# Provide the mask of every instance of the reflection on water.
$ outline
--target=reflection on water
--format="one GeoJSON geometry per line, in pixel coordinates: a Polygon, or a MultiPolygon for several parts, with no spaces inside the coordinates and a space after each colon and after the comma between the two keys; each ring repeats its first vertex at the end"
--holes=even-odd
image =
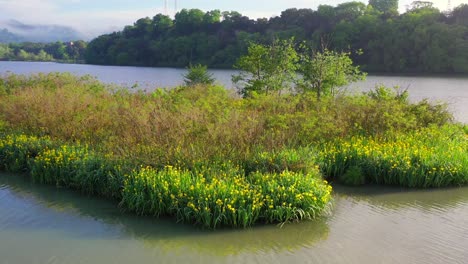
{"type": "Polygon", "coordinates": [[[399,188],[368,187],[354,188],[335,186],[333,214],[318,220],[286,225],[282,228],[275,226],[261,226],[246,230],[221,230],[215,231],[199,230],[191,226],[172,223],[170,219],[162,220],[125,214],[115,207],[115,203],[82,196],[76,193],[51,187],[31,184],[21,176],[0,174],[0,263],[42,263],[184,263],[188,262],[201,263],[466,263],[468,256],[468,188],[459,188],[423,191],[406,190],[399,188]]]}
{"type": "MultiPolygon", "coordinates": [[[[311,245],[318,241],[326,238],[328,230],[324,219],[296,224],[285,225],[281,228],[277,226],[261,226],[246,230],[219,230],[215,232],[207,230],[200,230],[192,226],[174,223],[171,219],[161,220],[148,217],[140,217],[123,213],[117,208],[115,203],[81,195],[70,191],[57,189],[54,187],[32,184],[22,176],[2,174],[0,178],[0,231],[39,234],[50,232],[58,233],[66,239],[79,240],[134,240],[147,250],[156,249],[163,252],[180,251],[184,252],[188,249],[198,254],[217,256],[224,256],[237,255],[241,253],[274,252],[289,251],[311,245]]],[[[0,246],[0,257],[4,253],[0,246]]],[[[0,233],[0,242],[4,238],[0,233]]]]}

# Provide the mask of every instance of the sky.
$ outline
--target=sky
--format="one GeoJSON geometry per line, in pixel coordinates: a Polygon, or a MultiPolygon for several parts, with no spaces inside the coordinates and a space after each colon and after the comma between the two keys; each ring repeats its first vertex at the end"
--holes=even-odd
{"type": "MultiPolygon", "coordinates": [[[[52,24],[70,26],[89,38],[102,34],[120,30],[126,25],[132,24],[138,19],[144,17],[151,17],[159,13],[165,13],[164,0],[0,0],[0,29],[6,21],[13,19],[28,24],[52,24]]],[[[351,0],[178,0],[177,9],[188,8],[196,8],[206,11],[216,9],[223,11],[237,11],[252,18],[269,17],[278,15],[287,8],[309,8],[316,9],[319,4],[337,5],[351,0]]],[[[448,0],[432,0],[435,6],[442,10],[446,10],[448,0]]],[[[174,0],[168,0],[167,14],[173,15],[175,8],[174,0]]],[[[400,12],[406,10],[405,6],[409,5],[414,0],[400,0],[400,12]]],[[[451,0],[451,7],[464,3],[468,3],[468,0],[451,0]]]]}

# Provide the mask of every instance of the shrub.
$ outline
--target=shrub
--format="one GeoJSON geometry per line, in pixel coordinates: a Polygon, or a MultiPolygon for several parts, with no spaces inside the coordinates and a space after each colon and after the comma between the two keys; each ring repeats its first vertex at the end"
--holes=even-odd
{"type": "Polygon", "coordinates": [[[195,65],[190,65],[188,69],[188,73],[184,75],[184,82],[186,86],[205,85],[213,85],[215,80],[212,75],[208,72],[207,67],[207,66],[202,65],[199,64],[195,65]]]}

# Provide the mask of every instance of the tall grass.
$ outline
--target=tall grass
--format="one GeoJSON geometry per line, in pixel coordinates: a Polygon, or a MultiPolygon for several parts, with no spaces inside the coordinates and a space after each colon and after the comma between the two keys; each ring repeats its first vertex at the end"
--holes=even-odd
{"type": "Polygon", "coordinates": [[[227,177],[223,175],[210,179],[205,178],[202,174],[195,174],[189,171],[167,167],[163,170],[158,171],[151,168],[143,168],[126,178],[124,185],[122,204],[140,214],[155,215],[175,215],[178,221],[187,222],[194,222],[206,227],[215,228],[221,226],[246,227],[258,223],[272,223],[306,219],[311,219],[325,210],[330,200],[331,187],[317,177],[318,171],[307,175],[285,171],[281,173],[254,173],[248,176],[241,174],[227,177]]]}
{"type": "Polygon", "coordinates": [[[221,163],[225,160],[233,160],[239,165],[250,162],[258,152],[280,152],[284,149],[296,149],[313,145],[317,142],[353,135],[378,135],[390,132],[407,132],[434,124],[439,125],[451,121],[446,108],[433,106],[425,102],[411,104],[403,97],[391,92],[329,98],[317,101],[313,95],[271,95],[242,99],[222,87],[212,86],[181,87],[173,90],[159,89],[150,93],[137,92],[131,93],[125,90],[110,89],[92,79],[60,74],[21,76],[11,75],[3,80],[3,91],[0,95],[0,118],[7,128],[35,135],[45,135],[65,141],[86,143],[104,152],[143,164],[161,168],[167,165],[182,167],[194,167],[201,162],[210,161],[221,163]]]}
{"type": "Polygon", "coordinates": [[[44,149],[31,161],[30,168],[31,174],[33,181],[65,187],[80,190],[86,193],[99,195],[114,198],[120,198],[124,171],[120,163],[93,152],[85,146],[75,145],[62,145],[53,149],[44,149]]]}
{"type": "Polygon", "coordinates": [[[322,168],[326,177],[338,179],[345,183],[352,184],[363,184],[367,182],[414,187],[441,187],[468,184],[468,136],[459,127],[428,128],[410,133],[393,135],[386,137],[354,137],[348,140],[340,140],[326,144],[322,151],[322,168]]]}

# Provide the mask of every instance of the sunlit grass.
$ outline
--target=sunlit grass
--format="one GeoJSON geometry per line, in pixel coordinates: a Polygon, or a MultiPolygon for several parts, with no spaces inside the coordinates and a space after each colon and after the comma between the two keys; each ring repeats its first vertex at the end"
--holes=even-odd
{"type": "Polygon", "coordinates": [[[464,185],[468,183],[468,139],[466,134],[460,129],[453,127],[435,127],[423,129],[410,133],[394,135],[387,137],[353,137],[348,140],[340,140],[326,144],[322,151],[323,167],[324,174],[328,177],[350,182],[356,181],[345,177],[357,177],[363,179],[359,183],[369,182],[373,183],[405,186],[410,187],[438,187],[464,185]],[[354,173],[346,173],[351,169],[354,173]]]}
{"type": "Polygon", "coordinates": [[[229,177],[222,175],[209,179],[205,178],[203,174],[195,174],[185,170],[168,167],[163,170],[158,171],[151,168],[143,168],[127,177],[124,184],[122,205],[141,214],[158,216],[163,215],[175,215],[178,221],[187,222],[194,222],[203,226],[213,228],[222,226],[246,227],[258,223],[273,223],[307,219],[311,219],[321,214],[328,205],[330,198],[331,187],[321,180],[317,175],[296,173],[285,171],[281,173],[254,173],[248,176],[240,175],[229,177]]]}

